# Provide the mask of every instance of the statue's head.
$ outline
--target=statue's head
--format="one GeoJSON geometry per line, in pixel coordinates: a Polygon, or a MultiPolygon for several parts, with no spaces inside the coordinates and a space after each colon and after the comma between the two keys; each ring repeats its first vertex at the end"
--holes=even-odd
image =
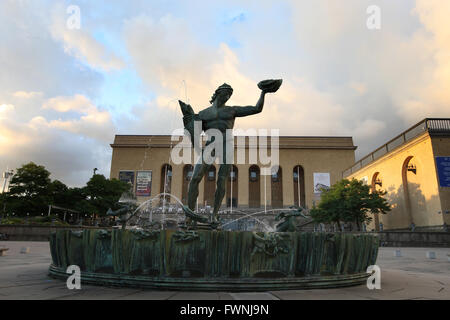
{"type": "Polygon", "coordinates": [[[218,104],[221,105],[227,102],[231,96],[233,92],[233,90],[231,86],[225,83],[224,84],[218,87],[212,97],[210,101],[210,103],[214,103],[214,101],[218,100],[218,104]]]}

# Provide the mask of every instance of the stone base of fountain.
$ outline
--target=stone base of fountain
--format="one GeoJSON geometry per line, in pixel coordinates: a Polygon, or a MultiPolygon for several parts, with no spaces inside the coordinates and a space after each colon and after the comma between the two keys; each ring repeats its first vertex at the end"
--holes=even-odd
{"type": "Polygon", "coordinates": [[[221,291],[255,291],[301,289],[338,287],[355,285],[364,283],[369,275],[365,272],[368,266],[376,263],[379,241],[377,236],[368,234],[320,233],[272,233],[237,231],[186,231],[164,230],[147,231],[143,230],[87,230],[81,231],[59,230],[49,238],[53,262],[48,271],[52,277],[64,279],[70,275],[65,272],[70,264],[80,266],[82,283],[114,286],[174,290],[221,291]]]}

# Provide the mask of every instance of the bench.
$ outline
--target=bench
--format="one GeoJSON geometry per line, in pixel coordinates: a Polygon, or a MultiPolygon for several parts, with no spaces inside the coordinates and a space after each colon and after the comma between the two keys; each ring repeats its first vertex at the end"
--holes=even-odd
{"type": "Polygon", "coordinates": [[[0,248],[0,256],[5,256],[5,252],[9,250],[9,248],[0,248]]]}

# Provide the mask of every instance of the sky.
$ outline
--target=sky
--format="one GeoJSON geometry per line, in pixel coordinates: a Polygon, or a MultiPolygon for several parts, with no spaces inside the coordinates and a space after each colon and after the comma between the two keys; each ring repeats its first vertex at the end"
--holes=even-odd
{"type": "Polygon", "coordinates": [[[190,103],[196,112],[208,107],[210,98],[216,88],[226,81],[235,89],[228,105],[254,105],[259,97],[258,81],[283,78],[283,85],[277,93],[268,95],[262,114],[236,120],[235,129],[280,129],[280,135],[311,136],[352,136],[357,147],[356,158],[364,156],[425,117],[450,117],[450,0],[284,0],[270,1],[128,0],[65,1],[49,0],[1,0],[0,8],[0,170],[15,169],[30,161],[43,165],[52,173],[51,178],[60,180],[70,186],[82,186],[90,179],[94,168],[109,178],[112,142],[115,134],[169,134],[183,126],[177,99],[190,103]],[[374,15],[366,10],[373,5],[379,7],[380,29],[367,28],[367,21],[374,15]],[[77,15],[71,6],[79,8],[79,29],[73,23],[77,15]]]}

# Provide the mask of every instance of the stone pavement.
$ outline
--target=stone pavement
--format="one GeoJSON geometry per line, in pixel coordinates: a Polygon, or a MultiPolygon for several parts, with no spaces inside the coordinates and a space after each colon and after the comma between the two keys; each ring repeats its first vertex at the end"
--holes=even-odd
{"type": "Polygon", "coordinates": [[[81,290],[68,290],[64,281],[52,279],[46,275],[51,259],[48,242],[13,242],[0,242],[0,247],[5,246],[11,249],[0,260],[0,300],[11,299],[92,299],[113,300],[117,299],[178,300],[280,300],[341,299],[345,300],[388,299],[450,299],[450,262],[447,257],[450,253],[450,248],[401,248],[402,257],[394,257],[395,248],[380,248],[377,264],[381,269],[381,290],[370,290],[364,285],[353,287],[334,289],[299,290],[285,291],[276,291],[256,293],[243,293],[221,292],[214,293],[202,292],[153,291],[128,288],[113,288],[88,285],[82,285],[81,290]],[[426,258],[426,251],[434,251],[437,259],[431,260],[426,258]],[[25,254],[19,253],[23,247],[30,247],[30,252],[25,254]]]}

